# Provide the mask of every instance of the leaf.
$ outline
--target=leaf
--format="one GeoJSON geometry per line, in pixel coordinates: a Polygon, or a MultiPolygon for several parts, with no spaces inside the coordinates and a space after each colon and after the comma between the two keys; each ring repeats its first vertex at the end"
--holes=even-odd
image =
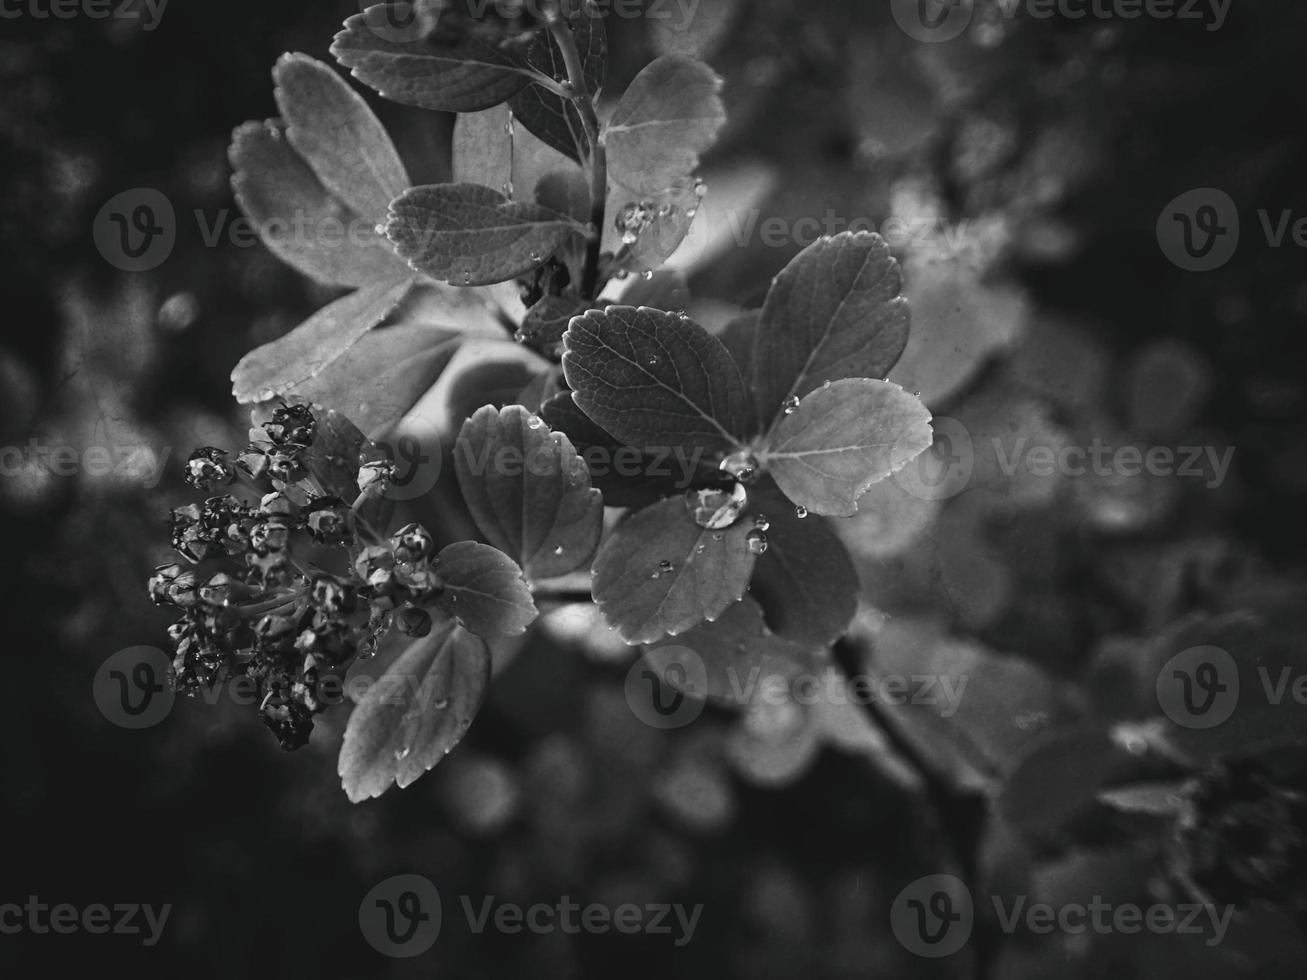
{"type": "Polygon", "coordinates": [[[291,391],[316,377],[344,355],[366,334],[389,316],[413,286],[412,278],[399,282],[384,282],[364,287],[326,306],[286,335],[247,354],[232,372],[233,392],[239,403],[263,401],[291,391]]]}
{"type": "Polygon", "coordinates": [[[574,297],[546,295],[528,311],[515,335],[517,340],[542,353],[546,353],[560,345],[573,317],[583,314],[590,305],[574,297]]]}
{"type": "Polygon", "coordinates": [[[484,701],[490,678],[491,658],[485,642],[451,623],[442,623],[426,637],[414,641],[369,690],[349,717],[338,762],[338,773],[352,803],[381,795],[393,783],[404,789],[437,764],[461,740],[484,701]]]}
{"type": "Polygon", "coordinates": [[[278,62],[274,70],[275,96],[281,115],[287,124],[286,136],[294,150],[304,158],[324,187],[353,211],[375,223],[384,222],[389,204],[409,187],[409,177],[387,132],[364,100],[330,67],[303,54],[286,54],[278,62]]]}
{"type": "Polygon", "coordinates": [[[634,280],[630,286],[622,293],[621,300],[622,305],[639,307],[643,306],[666,311],[684,311],[691,305],[692,298],[686,278],[681,272],[661,271],[647,279],[643,277],[634,280]]]}
{"type": "Polygon", "coordinates": [[[755,600],[748,596],[733,605],[715,621],[701,624],[673,640],[658,643],[645,650],[644,659],[666,685],[689,696],[713,701],[735,708],[746,708],[752,695],[773,677],[790,678],[812,668],[814,659],[801,647],[771,634],[764,623],[763,610],[755,600]]]}
{"type": "Polygon", "coordinates": [[[677,54],[705,58],[718,48],[727,35],[728,30],[739,15],[742,5],[741,0],[714,0],[714,2],[687,6],[674,13],[671,5],[666,5],[661,11],[651,6],[646,13],[651,42],[658,54],[677,54]]]}
{"type": "Polygon", "coordinates": [[[289,389],[287,394],[337,409],[356,423],[362,431],[377,435],[408,414],[434,384],[448,365],[463,338],[454,331],[422,324],[399,324],[368,332],[352,347],[313,378],[289,389]]]}
{"type": "Polygon", "coordinates": [[[460,114],[455,122],[453,139],[452,174],[454,183],[475,183],[504,190],[513,189],[512,197],[525,197],[548,175],[570,169],[578,177],[582,177],[580,168],[525,129],[517,125],[510,109],[504,104],[478,112],[460,114]]]}
{"type": "Polygon", "coordinates": [[[685,490],[695,482],[696,469],[693,460],[683,457],[669,459],[660,453],[647,453],[634,447],[626,446],[601,428],[576,406],[570,391],[562,391],[547,399],[539,412],[553,429],[566,434],[590,472],[592,485],[602,492],[606,506],[642,508],[663,498],[685,490]]]}
{"type": "Polygon", "coordinates": [[[628,644],[652,643],[666,635],[677,635],[701,623],[719,617],[744,595],[756,560],[746,538],[751,526],[742,521],[727,529],[717,531],[701,528],[692,520],[683,498],[675,497],[647,507],[621,523],[602,546],[594,566],[593,595],[608,621],[628,644]]]}
{"type": "Polygon", "coordinates": [[[232,183],[238,205],[256,228],[262,241],[279,259],[322,284],[358,287],[381,282],[393,282],[410,274],[386,240],[374,233],[374,220],[362,218],[329,192],[287,140],[281,123],[272,119],[265,123],[249,122],[236,129],[229,154],[234,171],[232,183]]]}
{"type": "Polygon", "coordinates": [[[722,343],[686,317],[646,308],[614,307],[592,311],[573,320],[564,339],[563,369],[577,405],[601,427],[626,444],[644,449],[685,447],[714,451],[736,447],[747,416],[746,396],[739,373],[722,343]]]}
{"type": "Polygon", "coordinates": [[[910,330],[907,302],[900,297],[901,279],[898,267],[883,239],[872,233],[845,233],[810,245],[775,279],[764,306],[755,341],[752,369],[752,387],[760,420],[779,424],[784,403],[792,397],[803,397],[827,382],[854,377],[884,379],[902,354],[910,330]]]}
{"type": "Polygon", "coordinates": [[[1008,774],[995,800],[996,811],[1007,824],[1026,837],[1041,837],[1059,832],[1076,816],[1094,803],[1096,796],[1114,774],[1120,772],[1129,758],[1128,753],[1113,741],[1106,730],[1098,726],[1077,726],[1068,730],[1052,732],[1037,740],[1008,774]]]}
{"type": "Polygon", "coordinates": [[[647,197],[612,182],[610,187],[606,213],[617,217],[630,205],[636,205],[652,216],[635,233],[635,241],[628,241],[612,222],[604,233],[604,249],[616,252],[608,274],[622,272],[640,274],[658,270],[686,239],[689,234],[700,205],[698,185],[688,180],[681,180],[670,188],[647,197]]]}
{"type": "Polygon", "coordinates": [[[701,154],[711,147],[727,119],[720,95],[721,80],[707,65],[690,58],[675,55],[657,58],[634,79],[617,106],[605,130],[610,169],[616,182],[641,194],[655,194],[696,172],[701,154]]]}
{"type": "Polygon", "coordinates": [[[441,0],[418,0],[412,4],[401,0],[374,5],[346,20],[343,30],[336,35],[329,51],[360,80],[391,101],[447,112],[476,112],[505,102],[529,83],[516,58],[470,29],[456,17],[457,11],[441,0]]]}
{"type": "Polygon", "coordinates": [[[449,545],[437,555],[432,567],[445,588],[437,604],[473,634],[483,637],[513,636],[523,633],[537,615],[531,593],[519,567],[505,554],[487,545],[469,541],[449,545]]]}
{"type": "MultiPolygon", "coordinates": [[[[566,100],[537,84],[531,84],[511,98],[508,104],[518,120],[532,133],[550,147],[579,162],[582,158],[576,147],[586,145],[585,130],[579,113],[572,100],[566,100]]],[[[570,15],[567,20],[580,56],[587,92],[593,95],[601,90],[607,73],[607,40],[603,17],[597,6],[586,3],[563,5],[570,15]]],[[[568,71],[563,55],[549,31],[542,31],[526,51],[526,64],[550,78],[566,78],[568,71]]]]}
{"type": "Polygon", "coordinates": [[[920,401],[892,383],[857,378],[833,382],[807,395],[792,414],[784,416],[758,457],[790,500],[816,514],[828,516],[851,516],[857,512],[857,500],[870,485],[890,476],[932,445],[931,417],[920,401]]]}
{"type": "Polygon", "coordinates": [[[749,590],[766,612],[768,627],[783,639],[814,648],[825,648],[844,634],[857,610],[859,578],[846,549],[825,519],[817,517],[798,519],[793,505],[775,492],[761,497],[752,494],[749,514],[765,516],[769,524],[766,534],[769,548],[758,560],[749,590]]]}
{"type": "Polygon", "coordinates": [[[599,492],[591,488],[588,470],[565,435],[551,432],[540,418],[515,405],[501,409],[485,406],[463,425],[454,451],[457,476],[466,503],[479,529],[490,543],[515,559],[529,578],[539,580],[562,576],[589,562],[598,545],[603,525],[603,499],[599,492]]]}
{"type": "Polygon", "coordinates": [[[412,267],[436,279],[462,286],[485,285],[516,278],[539,266],[581,228],[568,217],[536,204],[512,201],[496,190],[474,184],[425,185],[411,190],[392,203],[386,232],[398,252],[412,267]]]}

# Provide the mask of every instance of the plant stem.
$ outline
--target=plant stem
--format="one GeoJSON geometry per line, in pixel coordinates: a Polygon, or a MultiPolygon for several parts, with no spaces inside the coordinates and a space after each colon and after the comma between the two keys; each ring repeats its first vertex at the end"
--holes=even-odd
{"type": "Polygon", "coordinates": [[[586,134],[589,151],[589,163],[591,218],[594,230],[588,246],[581,292],[585,299],[594,299],[599,287],[599,263],[605,220],[607,192],[607,159],[594,99],[594,93],[590,92],[580,54],[570,27],[555,8],[547,17],[548,27],[562,54],[567,71],[569,95],[580,117],[586,134]]]}

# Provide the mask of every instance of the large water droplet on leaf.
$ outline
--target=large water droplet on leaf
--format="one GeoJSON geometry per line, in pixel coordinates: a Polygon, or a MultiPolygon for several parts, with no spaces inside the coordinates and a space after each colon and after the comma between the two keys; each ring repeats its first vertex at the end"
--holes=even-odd
{"type": "Polygon", "coordinates": [[[755,528],[749,532],[746,538],[748,549],[752,554],[760,556],[767,551],[769,544],[767,536],[764,532],[755,528]]]}
{"type": "Polygon", "coordinates": [[[758,467],[756,458],[749,450],[741,450],[724,458],[719,466],[720,470],[741,483],[749,484],[756,478],[758,467]]]}
{"type": "Polygon", "coordinates": [[[687,491],[686,504],[697,526],[711,530],[720,530],[731,526],[737,521],[748,500],[746,487],[737,482],[730,489],[714,488],[687,491]]]}

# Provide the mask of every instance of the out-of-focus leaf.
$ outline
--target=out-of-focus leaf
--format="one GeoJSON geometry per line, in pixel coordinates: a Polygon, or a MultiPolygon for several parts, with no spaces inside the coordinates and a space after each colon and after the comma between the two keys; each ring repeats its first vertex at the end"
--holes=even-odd
{"type": "Polygon", "coordinates": [[[751,526],[742,521],[727,529],[715,531],[699,527],[691,517],[682,498],[672,498],[648,507],[624,521],[601,547],[594,568],[593,593],[607,620],[628,644],[652,643],[667,635],[676,636],[705,621],[717,618],[743,597],[756,559],[746,539],[751,526]]]}
{"type": "Polygon", "coordinates": [[[537,614],[530,590],[521,570],[510,557],[493,547],[475,542],[459,542],[442,549],[433,563],[433,569],[445,588],[438,601],[440,607],[471,633],[484,638],[512,636],[524,633],[537,614]]]}
{"type": "Polygon", "coordinates": [[[387,0],[347,19],[331,45],[331,54],[357,78],[391,101],[447,112],[474,112],[503,103],[529,84],[516,54],[472,27],[453,4],[440,0],[387,0]]]}
{"type": "Polygon", "coordinates": [[[687,280],[682,273],[671,271],[660,271],[649,278],[639,277],[622,293],[621,302],[624,306],[647,307],[660,310],[681,312],[688,308],[692,300],[687,280]]]}
{"type": "Polygon", "coordinates": [[[384,282],[364,287],[326,306],[286,335],[249,353],[239,362],[232,375],[234,396],[241,403],[263,401],[291,391],[315,378],[347,353],[365,335],[389,316],[413,286],[411,278],[400,282],[384,282]]]}
{"type": "Polygon", "coordinates": [[[237,203],[259,232],[262,241],[278,258],[321,284],[357,287],[395,281],[411,275],[385,239],[374,233],[372,220],[363,218],[326,190],[306,161],[292,147],[279,120],[252,122],[236,128],[229,154],[234,171],[232,182],[237,203]]]}
{"type": "Polygon", "coordinates": [[[801,398],[830,381],[852,378],[884,379],[902,353],[910,329],[907,302],[900,297],[901,279],[897,264],[884,241],[873,233],[847,233],[814,243],[793,260],[774,281],[762,311],[752,361],[752,388],[759,417],[764,425],[780,418],[788,399],[801,398]]]}
{"type": "Polygon", "coordinates": [[[603,525],[602,495],[591,487],[588,471],[565,435],[551,432],[541,419],[516,406],[497,410],[487,405],[464,424],[455,449],[456,471],[465,502],[486,540],[515,559],[529,578],[539,580],[564,575],[588,563],[598,545],[603,525]]]}
{"type": "Polygon", "coordinates": [[[347,726],[337,767],[350,800],[356,802],[381,795],[393,783],[404,789],[437,764],[462,738],[482,705],[490,679],[491,657],[483,641],[451,623],[439,624],[428,636],[414,641],[355,707],[347,726]]]}
{"type": "Polygon", "coordinates": [[[529,131],[516,125],[512,112],[507,106],[498,106],[475,113],[461,113],[454,124],[452,174],[455,183],[476,183],[502,190],[507,195],[520,200],[532,193],[547,175],[568,171],[579,177],[582,171],[567,158],[545,144],[529,131]]]}
{"type": "Polygon", "coordinates": [[[706,59],[723,43],[741,7],[741,0],[712,0],[710,2],[687,5],[678,10],[671,4],[658,8],[648,8],[645,14],[654,48],[659,55],[677,55],[701,59],[706,59]]]}
{"type": "Polygon", "coordinates": [[[735,448],[746,417],[746,395],[739,373],[723,345],[692,321],[676,314],[644,308],[612,307],[574,319],[564,339],[563,368],[577,404],[596,423],[626,444],[642,448],[691,447],[712,451],[735,448]]]}
{"type": "Polygon", "coordinates": [[[758,457],[790,500],[816,514],[831,516],[850,516],[857,512],[857,499],[872,484],[896,472],[931,445],[930,415],[919,401],[895,384],[864,379],[846,379],[821,387],[804,398],[797,408],[777,425],[758,457]]]}
{"type": "Polygon", "coordinates": [[[358,214],[377,224],[385,220],[389,203],[407,189],[410,181],[390,137],[362,98],[330,67],[302,54],[287,54],[279,60],[274,70],[276,101],[287,127],[286,136],[293,148],[305,159],[324,188],[358,214]]]}
{"type": "Polygon", "coordinates": [[[513,279],[539,266],[570,237],[584,230],[568,217],[536,204],[512,201],[495,189],[474,184],[443,184],[414,188],[392,203],[386,232],[399,254],[416,269],[439,280],[462,286],[486,285],[513,279]]]}
{"type": "Polygon", "coordinates": [[[542,353],[555,349],[560,345],[572,319],[589,308],[589,304],[573,297],[546,295],[528,311],[516,333],[516,337],[519,341],[542,353]]]}
{"type": "Polygon", "coordinates": [[[727,118],[720,96],[721,79],[704,63],[680,56],[662,56],[650,64],[630,84],[604,130],[614,181],[641,194],[654,194],[695,173],[701,154],[711,147],[727,118]]]}

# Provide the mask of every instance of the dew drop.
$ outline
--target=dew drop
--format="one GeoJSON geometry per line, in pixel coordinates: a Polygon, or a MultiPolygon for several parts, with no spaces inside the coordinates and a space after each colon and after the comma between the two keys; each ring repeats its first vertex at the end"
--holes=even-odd
{"type": "Polygon", "coordinates": [[[544,424],[543,420],[538,415],[529,415],[527,421],[528,428],[535,430],[539,430],[544,424]]]}
{"type": "Polygon", "coordinates": [[[433,702],[433,707],[438,710],[443,710],[449,706],[449,699],[443,698],[433,702]]]}
{"type": "Polygon", "coordinates": [[[808,517],[809,513],[808,509],[803,506],[797,506],[795,510],[795,516],[799,519],[804,519],[808,517]]]}
{"type": "Polygon", "coordinates": [[[754,519],[754,528],[765,533],[770,530],[771,524],[769,520],[765,515],[759,514],[754,519]]]}
{"type": "Polygon", "coordinates": [[[765,533],[758,529],[754,529],[749,532],[746,539],[748,549],[750,553],[759,556],[764,554],[767,550],[769,546],[768,539],[765,533]]]}
{"type": "Polygon", "coordinates": [[[472,274],[469,270],[464,273],[464,284],[470,284],[472,280],[472,274]]]}
{"type": "MultiPolygon", "coordinates": [[[[717,531],[731,526],[736,522],[748,501],[747,491],[743,485],[737,482],[729,489],[713,488],[688,491],[685,496],[686,506],[696,524],[700,527],[717,531]]],[[[715,539],[720,539],[720,535],[714,535],[715,539]]]]}
{"type": "Polygon", "coordinates": [[[651,270],[646,270],[641,274],[642,278],[646,281],[651,281],[654,277],[654,272],[651,270]]]}
{"type": "Polygon", "coordinates": [[[668,560],[662,560],[659,564],[660,571],[664,573],[669,573],[674,570],[674,566],[672,562],[668,560]]]}
{"type": "Polygon", "coordinates": [[[560,545],[553,550],[553,554],[556,556],[561,556],[564,552],[564,546],[560,545]]]}
{"type": "Polygon", "coordinates": [[[800,405],[800,399],[796,396],[791,396],[784,401],[782,405],[783,414],[787,416],[794,414],[798,409],[800,405]]]}
{"type": "Polygon", "coordinates": [[[741,450],[724,458],[719,465],[720,470],[740,482],[746,484],[751,483],[757,474],[757,461],[753,454],[747,450],[741,450]]]}
{"type": "Polygon", "coordinates": [[[694,192],[698,198],[702,198],[706,196],[708,192],[708,187],[706,183],[700,179],[696,179],[694,186],[694,192]]]}
{"type": "Polygon", "coordinates": [[[378,223],[374,228],[374,232],[378,237],[386,237],[386,227],[384,223],[378,223]]]}
{"type": "Polygon", "coordinates": [[[647,360],[648,365],[653,366],[657,365],[659,362],[659,358],[655,355],[650,355],[647,360]]]}
{"type": "Polygon", "coordinates": [[[394,752],[394,757],[396,761],[403,761],[411,752],[411,747],[405,747],[394,752]]]}

